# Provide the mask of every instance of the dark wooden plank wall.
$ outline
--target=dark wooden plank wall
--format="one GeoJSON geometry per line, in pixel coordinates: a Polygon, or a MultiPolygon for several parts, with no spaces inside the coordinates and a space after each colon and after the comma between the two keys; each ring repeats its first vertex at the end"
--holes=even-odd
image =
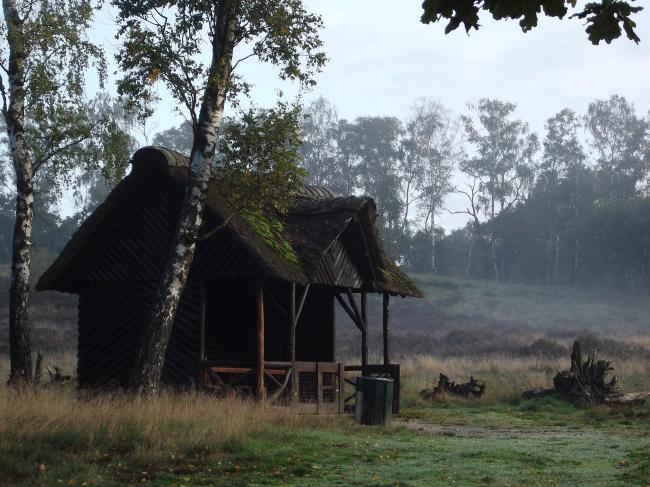
{"type": "Polygon", "coordinates": [[[141,304],[139,286],[135,284],[110,284],[91,288],[80,294],[78,307],[79,313],[78,370],[79,387],[123,387],[127,385],[130,372],[133,366],[139,338],[138,318],[141,304]]]}
{"type": "MultiPolygon", "coordinates": [[[[79,296],[78,378],[80,387],[126,387],[135,360],[143,323],[150,308],[155,291],[153,285],[127,284],[103,284],[90,288],[79,296]]],[[[167,352],[163,373],[163,382],[180,386],[190,386],[198,381],[198,338],[200,303],[200,288],[196,282],[188,282],[181,298],[167,352]]]]}
{"type": "MultiPolygon", "coordinates": [[[[142,194],[133,196],[129,212],[121,215],[113,221],[114,230],[109,238],[101,245],[84,270],[86,283],[91,284],[113,282],[157,282],[169,252],[177,214],[180,207],[180,194],[177,187],[167,184],[158,184],[142,194]]],[[[229,278],[252,277],[257,275],[256,267],[251,259],[238,245],[228,230],[223,229],[208,238],[201,240],[198,245],[189,279],[197,281],[213,278],[229,278]]],[[[208,214],[206,228],[212,228],[221,223],[215,216],[208,214]]]]}
{"type": "Polygon", "coordinates": [[[314,282],[321,284],[336,286],[355,288],[359,288],[363,285],[363,280],[362,276],[350,255],[351,254],[339,238],[333,242],[321,261],[314,277],[314,282]]]}
{"type": "Polygon", "coordinates": [[[113,221],[114,229],[112,237],[107,240],[93,257],[86,271],[85,281],[89,283],[122,282],[157,282],[166,257],[169,253],[174,226],[173,216],[177,213],[180,206],[180,197],[175,189],[169,185],[159,185],[153,190],[147,191],[140,195],[134,195],[130,211],[113,221]]]}

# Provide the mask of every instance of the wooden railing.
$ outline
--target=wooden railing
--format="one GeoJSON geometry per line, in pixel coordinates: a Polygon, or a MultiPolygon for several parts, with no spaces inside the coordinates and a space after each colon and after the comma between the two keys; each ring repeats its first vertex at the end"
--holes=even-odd
{"type": "Polygon", "coordinates": [[[294,362],[290,406],[300,412],[321,414],[322,413],[343,413],[344,387],[344,369],[343,364],[326,362],[294,362]]]}
{"type": "MultiPolygon", "coordinates": [[[[286,405],[302,413],[343,413],[344,389],[344,364],[327,362],[268,362],[264,364],[264,380],[267,402],[286,405]]],[[[220,393],[227,393],[233,391],[240,394],[253,395],[255,387],[255,380],[257,369],[253,362],[235,362],[203,361],[202,384],[204,388],[220,393]]]]}

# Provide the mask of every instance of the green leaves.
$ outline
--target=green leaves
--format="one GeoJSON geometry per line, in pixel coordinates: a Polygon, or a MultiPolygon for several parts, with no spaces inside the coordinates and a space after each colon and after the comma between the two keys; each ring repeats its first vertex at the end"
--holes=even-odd
{"type": "Polygon", "coordinates": [[[461,170],[478,183],[478,209],[494,218],[496,214],[510,208],[522,198],[533,183],[536,169],[533,158],[540,146],[536,134],[530,133],[528,124],[520,120],[512,120],[511,116],[516,108],[515,104],[494,99],[481,99],[473,110],[476,116],[462,116],[468,142],[474,146],[474,156],[467,159],[461,164],[461,170]]]}
{"type": "Polygon", "coordinates": [[[235,208],[247,208],[253,210],[262,210],[273,209],[282,211],[286,208],[290,195],[303,183],[304,171],[297,166],[301,142],[299,126],[300,109],[280,103],[277,107],[265,110],[249,110],[243,113],[239,119],[227,120],[222,128],[216,165],[221,169],[225,183],[221,191],[235,208]]]}
{"type": "Polygon", "coordinates": [[[209,81],[213,83],[220,80],[208,80],[208,64],[205,53],[211,53],[220,13],[226,4],[236,6],[237,25],[235,37],[232,41],[236,54],[228,71],[230,78],[224,81],[228,88],[228,99],[236,103],[237,96],[248,92],[250,86],[238,73],[238,66],[250,57],[277,66],[279,78],[296,80],[305,87],[313,86],[315,73],[321,69],[326,60],[318,33],[322,26],[321,18],[305,10],[302,0],[139,0],[112,0],[119,12],[118,20],[120,27],[117,37],[124,43],[117,56],[122,76],[118,83],[118,91],[143,118],[149,116],[157,99],[158,84],[162,84],[179,101],[179,108],[195,125],[204,90],[209,81]]]}
{"type": "MultiPolygon", "coordinates": [[[[522,30],[526,32],[537,26],[539,14],[543,12],[547,17],[565,18],[569,8],[576,8],[576,0],[424,0],[421,22],[426,24],[448,19],[445,34],[453,31],[462,24],[467,32],[479,28],[479,16],[481,9],[490,12],[495,20],[509,19],[518,20],[522,30]]],[[[632,15],[641,11],[643,7],[631,6],[635,0],[603,0],[586,4],[580,12],[573,14],[571,18],[585,19],[587,23],[586,31],[589,39],[593,44],[598,44],[603,40],[608,43],[621,36],[623,30],[629,39],[637,43],[641,41],[635,32],[636,24],[632,19],[632,15]]]]}
{"type": "MultiPolygon", "coordinates": [[[[24,71],[11,74],[20,78],[25,88],[23,121],[21,128],[25,134],[25,145],[37,179],[47,179],[47,186],[55,192],[75,180],[75,170],[81,168],[101,168],[108,175],[118,177],[122,174],[129,155],[124,153],[132,146],[125,131],[116,124],[114,114],[99,105],[99,97],[91,103],[87,101],[85,93],[87,71],[94,69],[101,87],[106,80],[107,66],[102,48],[91,41],[87,34],[98,4],[91,0],[42,0],[16,2],[21,19],[18,27],[24,44],[25,56],[24,71]]],[[[6,34],[7,30],[3,25],[0,47],[0,63],[6,70],[11,71],[3,55],[8,52],[12,41],[6,34]]]]}
{"type": "Polygon", "coordinates": [[[624,1],[610,0],[602,0],[602,3],[591,2],[586,5],[583,11],[572,16],[581,19],[586,19],[588,26],[586,29],[589,39],[593,44],[598,44],[602,40],[609,44],[613,40],[619,38],[624,30],[628,38],[636,43],[640,42],[640,39],[635,32],[636,23],[631,19],[631,15],[641,11],[643,7],[632,7],[630,3],[624,1]]]}

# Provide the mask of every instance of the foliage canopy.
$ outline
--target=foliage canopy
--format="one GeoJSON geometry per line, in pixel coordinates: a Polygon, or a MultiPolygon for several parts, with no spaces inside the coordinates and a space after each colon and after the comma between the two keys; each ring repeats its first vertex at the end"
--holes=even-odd
{"type": "MultiPolygon", "coordinates": [[[[479,23],[481,11],[488,11],[495,20],[511,19],[519,20],[519,24],[525,33],[538,25],[539,15],[542,13],[549,17],[564,18],[570,10],[577,7],[577,0],[424,0],[421,21],[426,24],[448,19],[445,34],[453,31],[462,24],[467,32],[480,27],[479,23]]],[[[604,41],[609,44],[613,40],[619,38],[624,31],[628,39],[638,43],[640,40],[635,30],[636,24],[632,19],[633,15],[641,11],[643,7],[633,6],[634,0],[601,0],[586,3],[581,10],[573,14],[571,18],[586,20],[588,38],[594,45],[604,41]]]]}

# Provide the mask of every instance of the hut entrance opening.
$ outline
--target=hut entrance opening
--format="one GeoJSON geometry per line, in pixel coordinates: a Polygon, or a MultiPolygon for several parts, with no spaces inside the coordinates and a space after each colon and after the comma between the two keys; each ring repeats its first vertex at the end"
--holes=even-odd
{"type": "MultiPolygon", "coordinates": [[[[205,311],[203,360],[213,363],[220,362],[225,364],[255,361],[257,356],[256,337],[257,330],[256,326],[257,314],[255,306],[256,283],[254,279],[228,280],[208,281],[205,286],[205,311]]],[[[335,358],[335,341],[334,298],[331,292],[318,286],[314,286],[309,290],[299,317],[296,323],[295,346],[295,361],[333,362],[335,358]]],[[[264,284],[264,356],[267,361],[287,362],[292,360],[291,346],[290,297],[291,284],[277,282],[264,284]]],[[[304,287],[296,286],[298,295],[304,291],[304,287]]]]}

